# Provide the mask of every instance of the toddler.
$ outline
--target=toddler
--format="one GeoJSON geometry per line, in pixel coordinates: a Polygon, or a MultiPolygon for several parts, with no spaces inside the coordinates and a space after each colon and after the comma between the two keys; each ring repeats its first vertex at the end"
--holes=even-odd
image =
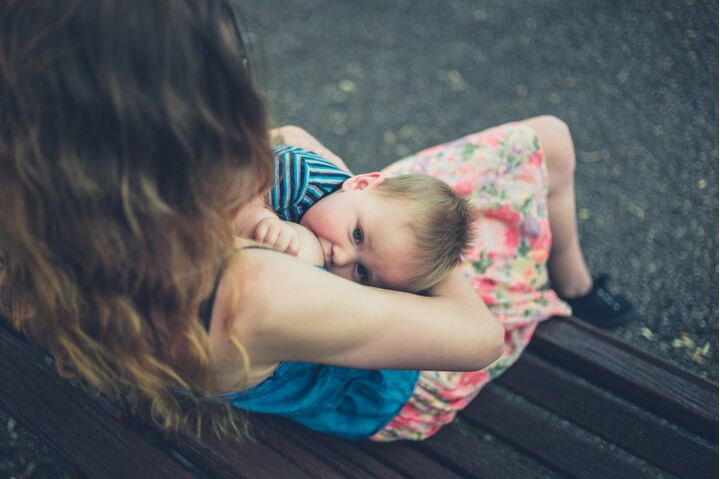
{"type": "Polygon", "coordinates": [[[321,266],[332,273],[362,284],[412,292],[424,291],[438,282],[457,265],[463,251],[470,241],[471,209],[465,200],[458,197],[447,184],[429,175],[411,174],[388,178],[377,172],[352,175],[313,152],[297,147],[280,145],[274,148],[275,162],[275,182],[266,201],[256,201],[250,226],[239,233],[293,254],[304,260],[321,266]]]}

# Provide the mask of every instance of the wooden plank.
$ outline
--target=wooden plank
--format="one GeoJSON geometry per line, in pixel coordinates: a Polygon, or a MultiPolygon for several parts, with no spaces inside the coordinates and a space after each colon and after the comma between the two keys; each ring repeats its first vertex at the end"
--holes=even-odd
{"type": "MultiPolygon", "coordinates": [[[[362,477],[355,468],[336,456],[324,454],[312,445],[312,441],[300,442],[292,439],[277,422],[282,420],[278,418],[260,417],[266,427],[263,433],[258,436],[260,440],[297,466],[306,471],[311,477],[321,479],[341,479],[362,477]]],[[[259,424],[255,424],[256,429],[259,424]]]]}
{"type": "Polygon", "coordinates": [[[673,364],[664,359],[642,350],[636,347],[607,331],[594,326],[587,322],[574,317],[552,318],[551,323],[559,322],[571,325],[575,328],[583,331],[587,334],[596,338],[619,349],[627,352],[644,361],[666,370],[688,382],[694,383],[700,387],[708,390],[717,392],[718,384],[703,378],[694,373],[673,364]]]}
{"type": "MultiPolygon", "coordinates": [[[[280,477],[289,477],[301,479],[310,479],[316,477],[310,472],[291,461],[282,453],[266,443],[282,439],[275,430],[259,416],[248,415],[253,437],[241,443],[232,443],[219,440],[212,435],[206,426],[203,431],[202,441],[197,440],[194,436],[188,433],[170,434],[155,429],[151,423],[148,406],[144,405],[140,410],[138,415],[145,427],[159,439],[168,444],[188,461],[206,471],[215,479],[274,479],[280,477]]],[[[305,460],[311,470],[318,464],[307,451],[294,451],[305,460]]]]}
{"type": "Polygon", "coordinates": [[[540,417],[537,413],[516,404],[500,394],[497,387],[491,384],[464,410],[463,417],[479,424],[551,467],[577,478],[586,479],[626,478],[633,479],[650,476],[633,465],[623,462],[615,455],[609,453],[590,440],[571,433],[557,422],[540,417]]]}
{"type": "Polygon", "coordinates": [[[7,412],[45,440],[50,446],[59,451],[89,477],[107,479],[124,479],[130,477],[148,477],[182,479],[189,479],[203,476],[191,473],[178,462],[162,452],[139,434],[125,427],[115,418],[96,403],[86,394],[60,378],[53,369],[44,362],[45,354],[30,345],[4,325],[0,325],[0,363],[4,365],[0,370],[0,401],[7,412]]]}
{"type": "Polygon", "coordinates": [[[396,441],[388,443],[380,443],[369,441],[364,441],[358,444],[358,447],[407,476],[417,479],[461,479],[461,476],[425,455],[418,449],[417,444],[410,443],[407,441],[396,441]]]}
{"type": "Polygon", "coordinates": [[[667,419],[716,443],[718,438],[718,386],[644,352],[636,350],[606,333],[574,318],[566,319],[552,319],[539,326],[529,348],[540,356],[550,360],[567,369],[573,371],[619,396],[625,398],[658,415],[667,419]]]}
{"type": "Polygon", "coordinates": [[[0,360],[14,367],[2,367],[0,378],[4,385],[0,392],[0,400],[8,412],[20,420],[78,466],[89,477],[107,478],[146,477],[170,478],[205,477],[206,472],[219,479],[249,477],[274,479],[280,473],[308,479],[313,477],[261,442],[249,442],[239,445],[221,444],[208,436],[202,444],[187,435],[171,437],[152,428],[147,408],[141,408],[141,421],[120,421],[85,393],[60,378],[52,368],[45,364],[44,354],[2,323],[0,327],[0,360]]]}
{"type": "Polygon", "coordinates": [[[499,444],[497,440],[491,441],[483,439],[483,432],[466,423],[462,424],[457,420],[452,424],[445,427],[432,437],[415,445],[418,450],[464,477],[483,478],[501,477],[530,479],[537,478],[547,478],[548,472],[545,467],[511,449],[507,445],[499,444]]]}
{"type": "MultiPolygon", "coordinates": [[[[279,433],[289,441],[295,443],[297,448],[305,449],[310,451],[329,466],[333,473],[339,477],[351,479],[360,479],[372,477],[392,479],[403,479],[401,475],[366,453],[357,447],[358,442],[344,439],[323,434],[310,430],[288,420],[278,418],[273,420],[279,433]]],[[[304,466],[305,459],[298,458],[299,464],[304,466]]],[[[292,454],[286,454],[292,461],[292,454]]]]}
{"type": "Polygon", "coordinates": [[[515,365],[498,379],[498,383],[531,401],[612,442],[648,461],[681,477],[694,478],[715,477],[717,473],[718,451],[697,438],[690,437],[659,421],[593,386],[580,382],[567,372],[552,367],[527,351],[515,365]]]}

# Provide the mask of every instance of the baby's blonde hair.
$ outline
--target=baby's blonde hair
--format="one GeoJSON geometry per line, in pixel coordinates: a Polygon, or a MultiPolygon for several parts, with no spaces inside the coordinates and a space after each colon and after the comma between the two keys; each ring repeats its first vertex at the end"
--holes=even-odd
{"type": "Polygon", "coordinates": [[[423,174],[409,174],[387,178],[373,191],[386,197],[408,200],[413,204],[407,221],[416,239],[415,251],[417,263],[419,267],[404,289],[410,292],[422,292],[435,285],[449,273],[459,262],[464,251],[472,240],[471,226],[472,222],[472,209],[467,200],[458,196],[451,187],[439,179],[423,174]]]}

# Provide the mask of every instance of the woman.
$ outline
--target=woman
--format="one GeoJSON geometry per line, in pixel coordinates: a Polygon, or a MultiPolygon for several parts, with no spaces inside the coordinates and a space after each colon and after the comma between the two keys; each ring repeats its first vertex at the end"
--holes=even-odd
{"type": "Polygon", "coordinates": [[[496,359],[502,350],[503,328],[458,272],[423,297],[363,287],[310,267],[287,255],[263,249],[234,246],[231,223],[242,206],[269,186],[272,165],[266,111],[245,67],[246,52],[228,0],[156,0],[140,4],[123,0],[73,0],[60,2],[9,0],[0,7],[0,122],[0,250],[3,258],[0,284],[9,299],[2,307],[18,329],[53,355],[62,375],[79,377],[112,398],[135,404],[140,397],[149,399],[160,427],[177,430],[189,421],[185,413],[215,412],[209,417],[217,433],[227,435],[237,421],[227,403],[207,396],[226,392],[237,396],[276,377],[287,364],[314,364],[312,371],[368,389],[383,383],[390,398],[370,414],[362,434],[369,436],[389,421],[412,392],[419,369],[480,370],[496,359]],[[410,371],[373,373],[355,368],[396,368],[410,371]],[[181,407],[180,398],[193,399],[181,407]]]}

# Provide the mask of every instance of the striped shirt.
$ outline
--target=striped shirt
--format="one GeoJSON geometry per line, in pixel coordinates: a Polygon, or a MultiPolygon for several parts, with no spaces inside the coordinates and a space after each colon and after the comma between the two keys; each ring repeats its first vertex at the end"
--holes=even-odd
{"type": "Polygon", "coordinates": [[[322,198],[338,190],[351,175],[315,153],[301,148],[284,145],[279,145],[273,148],[275,162],[274,179],[274,184],[269,194],[269,204],[278,217],[284,220],[299,223],[305,212],[322,198]]]}

